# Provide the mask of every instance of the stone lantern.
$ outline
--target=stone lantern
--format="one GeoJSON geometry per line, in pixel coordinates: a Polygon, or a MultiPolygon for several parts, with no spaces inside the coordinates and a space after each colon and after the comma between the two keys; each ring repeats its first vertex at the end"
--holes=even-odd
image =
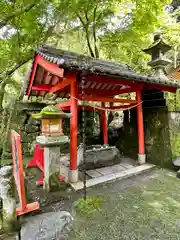
{"type": "Polygon", "coordinates": [[[41,145],[44,149],[44,180],[43,187],[48,191],[52,191],[59,188],[60,186],[60,182],[59,178],[60,174],[59,167],[60,169],[60,147],[66,143],[70,141],[69,140],[68,136],[65,136],[63,132],[62,125],[62,120],[66,118],[70,118],[71,114],[64,113],[59,107],[53,105],[51,106],[47,106],[41,110],[41,112],[37,114],[33,114],[32,117],[41,121],[42,123],[42,133],[40,136],[36,137],[36,142],[41,145]]]}
{"type": "Polygon", "coordinates": [[[151,61],[147,64],[150,65],[155,71],[154,76],[157,77],[158,77],[163,80],[168,80],[168,79],[165,74],[165,70],[164,70],[167,65],[172,62],[171,60],[167,59],[165,55],[172,47],[167,43],[165,41],[162,37],[163,36],[159,33],[154,36],[154,41],[150,47],[146,49],[142,50],[146,53],[150,55],[151,55],[151,61]]]}

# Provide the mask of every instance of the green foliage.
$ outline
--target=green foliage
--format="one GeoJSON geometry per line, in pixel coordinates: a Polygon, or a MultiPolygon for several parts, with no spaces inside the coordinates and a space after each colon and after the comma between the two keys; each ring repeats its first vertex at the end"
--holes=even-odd
{"type": "Polygon", "coordinates": [[[103,201],[103,198],[102,197],[98,197],[92,196],[94,197],[88,197],[86,200],[82,199],[83,198],[77,200],[75,204],[75,209],[76,207],[77,211],[84,215],[89,215],[93,213],[94,213],[99,210],[103,201]]]}
{"type": "Polygon", "coordinates": [[[177,132],[172,132],[170,138],[171,136],[171,140],[172,154],[172,158],[173,160],[180,156],[180,134],[177,132]]]}
{"type": "MultiPolygon", "coordinates": [[[[0,96],[0,104],[2,107],[2,98],[7,106],[9,97],[9,93],[11,88],[14,96],[18,97],[20,92],[22,83],[25,78],[25,73],[31,67],[27,64],[33,57],[35,49],[43,43],[48,43],[57,47],[77,52],[99,58],[114,60],[125,64],[129,64],[134,70],[148,75],[152,70],[146,65],[150,57],[143,53],[141,49],[148,46],[152,39],[152,33],[157,30],[162,29],[166,38],[170,41],[172,45],[177,47],[177,52],[180,44],[179,33],[180,29],[179,24],[176,20],[178,12],[168,13],[164,7],[172,1],[166,0],[124,0],[120,1],[114,0],[91,0],[42,0],[38,1],[32,0],[6,1],[4,0],[0,2],[0,96]],[[4,87],[8,84],[8,87],[4,87]]],[[[174,50],[169,54],[173,56],[174,50]]]]}
{"type": "MultiPolygon", "coordinates": [[[[18,97],[18,94],[21,88],[21,83],[22,75],[24,78],[24,72],[25,68],[23,68],[19,71],[18,75],[13,76],[14,72],[22,66],[28,62],[33,58],[34,52],[38,47],[52,35],[56,19],[54,15],[55,11],[52,10],[52,14],[50,14],[50,6],[52,5],[52,1],[44,0],[37,1],[31,0],[21,0],[17,1],[1,1],[0,6],[0,87],[3,91],[2,96],[3,99],[6,94],[5,86],[8,84],[11,89],[16,92],[15,96],[18,97]],[[21,79],[17,76],[20,75],[21,79]],[[16,81],[18,84],[17,86],[16,81]]],[[[2,99],[0,104],[2,107],[2,99]]]]}
{"type": "Polygon", "coordinates": [[[178,89],[175,94],[167,92],[165,94],[166,103],[169,111],[180,111],[180,90],[178,89]]]}

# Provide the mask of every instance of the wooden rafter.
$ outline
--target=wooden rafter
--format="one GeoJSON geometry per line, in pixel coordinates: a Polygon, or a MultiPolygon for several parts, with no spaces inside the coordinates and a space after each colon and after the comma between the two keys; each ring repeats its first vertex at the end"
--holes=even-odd
{"type": "Polygon", "coordinates": [[[37,91],[44,91],[49,92],[51,90],[52,86],[53,85],[47,84],[36,84],[38,85],[33,85],[32,88],[32,90],[37,91]]]}
{"type": "Polygon", "coordinates": [[[71,100],[67,101],[61,103],[57,103],[56,106],[58,106],[60,108],[66,108],[71,106],[72,102],[71,100]]]}
{"type": "MultiPolygon", "coordinates": [[[[92,95],[90,94],[94,95],[101,96],[99,95],[104,96],[113,96],[122,94],[135,92],[141,89],[139,87],[139,89],[134,87],[130,87],[130,88],[119,89],[111,90],[107,90],[91,89],[89,88],[85,89],[85,93],[88,95],[92,95]]],[[[82,89],[79,89],[79,94],[81,90],[82,89]]]]}
{"type": "Polygon", "coordinates": [[[90,81],[95,81],[99,83],[107,83],[115,85],[119,86],[118,85],[122,86],[122,85],[134,87],[141,89],[143,87],[144,83],[132,81],[130,80],[125,80],[117,78],[118,79],[99,75],[91,75],[86,78],[90,81]]]}
{"type": "Polygon", "coordinates": [[[50,92],[54,93],[55,92],[59,91],[72,84],[76,81],[76,77],[77,73],[67,73],[63,81],[62,81],[51,88],[50,92]]]}
{"type": "MultiPolygon", "coordinates": [[[[84,99],[85,101],[89,101],[104,102],[109,102],[124,103],[137,103],[137,101],[136,100],[124,99],[109,98],[107,97],[101,97],[95,96],[97,97],[91,96],[89,96],[85,95],[84,99]]],[[[80,95],[76,96],[78,97],[78,99],[82,100],[82,96],[80,95]]]]}
{"type": "Polygon", "coordinates": [[[51,63],[44,59],[40,56],[37,56],[37,60],[38,64],[42,67],[47,71],[53,75],[58,76],[62,78],[63,78],[64,74],[64,70],[63,68],[59,68],[57,64],[51,63]]]}

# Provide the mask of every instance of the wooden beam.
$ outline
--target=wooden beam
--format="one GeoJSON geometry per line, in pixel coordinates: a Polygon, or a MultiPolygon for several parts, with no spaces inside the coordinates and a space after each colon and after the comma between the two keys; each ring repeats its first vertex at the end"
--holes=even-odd
{"type": "MultiPolygon", "coordinates": [[[[104,102],[115,102],[119,103],[117,102],[122,103],[137,103],[137,102],[136,100],[124,99],[109,98],[107,97],[100,97],[88,96],[86,94],[84,99],[85,101],[89,101],[104,102]]],[[[77,96],[79,100],[82,100],[82,97],[83,96],[79,95],[77,96]]]]}
{"type": "Polygon", "coordinates": [[[130,105],[126,105],[116,106],[106,107],[107,110],[115,110],[118,109],[116,110],[121,109],[125,109],[131,107],[136,106],[136,104],[128,104],[130,105]]]}
{"type": "Polygon", "coordinates": [[[49,92],[51,90],[52,86],[53,85],[47,84],[36,84],[38,85],[33,85],[32,88],[32,90],[37,91],[44,91],[49,92]]]}
{"type": "Polygon", "coordinates": [[[116,78],[112,78],[104,76],[96,75],[91,75],[87,76],[87,78],[89,81],[97,81],[99,83],[107,83],[115,85],[121,85],[130,86],[138,88],[142,88],[144,84],[145,83],[137,82],[136,82],[132,80],[124,80],[123,78],[123,80],[119,78],[120,79],[116,78]]]}
{"type": "MultiPolygon", "coordinates": [[[[48,72],[47,71],[43,69],[43,71],[42,82],[44,83],[46,78],[48,74],[48,72]]],[[[40,94],[40,91],[38,91],[36,95],[37,95],[37,98],[40,94]]],[[[33,87],[33,86],[32,85],[32,87],[33,87]]],[[[32,88],[32,90],[33,90],[33,89],[32,88]]]]}
{"type": "MultiPolygon", "coordinates": [[[[128,93],[135,92],[139,90],[141,90],[141,88],[130,87],[130,88],[121,89],[119,88],[120,89],[111,90],[107,90],[91,89],[89,88],[85,89],[85,94],[91,95],[90,94],[99,96],[102,95],[100,96],[105,96],[109,97],[118,95],[128,93]]],[[[81,89],[79,89],[79,93],[81,93],[81,89]]]]}
{"type": "MultiPolygon", "coordinates": [[[[94,111],[94,107],[86,106],[79,105],[78,108],[78,109],[82,109],[80,108],[84,107],[84,110],[90,111],[94,111]]],[[[63,107],[60,106],[63,111],[69,111],[70,110],[70,106],[61,106],[63,107]]],[[[97,108],[96,110],[98,110],[97,108]]]]}
{"type": "Polygon", "coordinates": [[[61,103],[57,103],[56,106],[57,106],[62,109],[62,108],[69,107],[71,106],[72,102],[71,100],[67,101],[61,103]]]}
{"type": "Polygon", "coordinates": [[[29,81],[29,86],[28,87],[27,94],[26,94],[29,98],[31,91],[31,90],[33,83],[35,75],[37,68],[38,60],[38,56],[35,56],[33,65],[32,70],[29,81]]]}
{"type": "Polygon", "coordinates": [[[166,91],[174,93],[176,93],[177,89],[178,88],[167,86],[156,85],[152,84],[154,85],[146,84],[144,87],[144,89],[148,89],[146,90],[150,89],[148,90],[152,89],[150,90],[155,89],[163,91],[166,91]]]}
{"type": "Polygon", "coordinates": [[[44,68],[44,69],[52,74],[60,77],[63,78],[64,74],[64,69],[58,67],[58,65],[54,63],[51,63],[46,60],[40,56],[37,56],[37,60],[39,65],[44,68]]]}
{"type": "Polygon", "coordinates": [[[66,77],[66,79],[52,87],[50,91],[51,92],[53,93],[58,91],[64,88],[69,85],[70,85],[76,81],[76,74],[70,73],[72,74],[68,74],[66,77]]]}
{"type": "Polygon", "coordinates": [[[144,89],[156,89],[164,91],[166,91],[170,92],[175,93],[177,89],[176,87],[167,86],[165,85],[161,85],[153,83],[137,82],[137,81],[114,78],[111,78],[106,76],[102,76],[98,75],[98,76],[93,75],[89,75],[88,77],[87,75],[87,79],[91,81],[96,81],[100,83],[106,83],[118,85],[125,85],[137,88],[141,90],[144,89]]]}
{"type": "MultiPolygon", "coordinates": [[[[110,107],[105,107],[106,110],[114,110],[125,109],[130,107],[137,106],[134,104],[131,104],[127,105],[116,106],[110,107]]],[[[79,104],[78,109],[82,109],[80,108],[84,107],[84,110],[89,111],[95,111],[93,110],[100,111],[104,111],[98,108],[102,108],[99,106],[98,105],[96,109],[96,105],[95,108],[90,106],[84,106],[80,105],[79,104]]],[[[56,106],[60,107],[63,111],[68,111],[70,110],[70,106],[69,103],[70,101],[67,102],[61,104],[61,103],[56,104],[56,106]]]]}

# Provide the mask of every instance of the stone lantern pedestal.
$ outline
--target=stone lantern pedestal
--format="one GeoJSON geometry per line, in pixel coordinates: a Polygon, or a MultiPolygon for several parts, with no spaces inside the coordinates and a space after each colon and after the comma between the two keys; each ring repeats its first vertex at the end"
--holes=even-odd
{"type": "Polygon", "coordinates": [[[66,143],[70,141],[69,140],[68,136],[54,136],[56,137],[50,136],[39,136],[36,138],[36,142],[41,145],[44,149],[44,181],[43,186],[45,190],[50,191],[58,190],[60,187],[61,182],[60,181],[60,166],[59,168],[60,163],[60,159],[61,151],[60,153],[61,145],[66,143]]]}
{"type": "Polygon", "coordinates": [[[65,136],[63,132],[62,125],[62,119],[66,118],[70,118],[71,115],[69,114],[64,113],[61,109],[55,106],[48,106],[44,108],[43,108],[39,114],[37,114],[31,115],[35,118],[41,120],[42,124],[42,134],[36,138],[36,142],[42,147],[44,148],[44,181],[43,186],[45,190],[50,191],[54,191],[59,189],[61,184],[60,177],[60,157],[61,153],[60,150],[61,146],[68,142],[69,142],[69,140],[68,136],[65,136]]]}

